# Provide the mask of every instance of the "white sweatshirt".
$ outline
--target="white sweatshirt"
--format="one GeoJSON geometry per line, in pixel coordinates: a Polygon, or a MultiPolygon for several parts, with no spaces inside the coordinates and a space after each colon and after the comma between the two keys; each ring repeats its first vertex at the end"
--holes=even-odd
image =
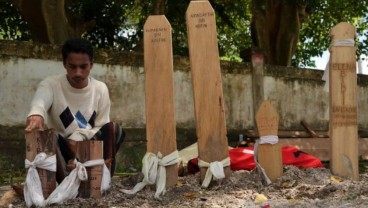
{"type": "Polygon", "coordinates": [[[31,104],[31,109],[29,115],[39,115],[43,117],[48,128],[54,128],[56,132],[65,138],[74,139],[72,140],[80,141],[92,138],[95,134],[102,126],[110,121],[109,112],[110,114],[110,102],[108,89],[105,83],[101,82],[90,77],[88,84],[85,88],[79,89],[72,87],[68,81],[66,75],[59,75],[46,78],[40,83],[31,104]]]}

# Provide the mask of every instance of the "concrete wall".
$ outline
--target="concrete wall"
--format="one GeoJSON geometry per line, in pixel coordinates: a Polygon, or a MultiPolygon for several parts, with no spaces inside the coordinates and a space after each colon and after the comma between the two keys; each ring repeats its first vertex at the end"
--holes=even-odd
{"type": "MultiPolygon", "coordinates": [[[[28,42],[0,41],[0,126],[22,126],[29,109],[29,104],[39,82],[49,75],[65,73],[60,59],[59,46],[33,44],[28,42]]],[[[274,103],[280,114],[280,129],[300,129],[300,120],[305,119],[314,129],[326,130],[328,126],[328,94],[322,90],[324,82],[321,81],[322,71],[318,70],[266,66],[264,73],[264,96],[274,103]]],[[[144,72],[142,55],[98,50],[96,54],[96,61],[92,72],[92,76],[108,84],[112,105],[111,118],[127,128],[145,128],[145,120],[144,72]]],[[[224,95],[226,106],[227,129],[255,129],[252,93],[252,72],[249,64],[239,63],[221,62],[224,95]]],[[[191,129],[195,127],[193,98],[189,60],[182,57],[175,57],[174,64],[174,79],[176,118],[178,128],[191,129]]],[[[364,114],[368,109],[367,98],[368,100],[367,81],[367,76],[359,75],[358,90],[359,124],[361,128],[365,129],[368,123],[368,115],[364,114]]]]}
{"type": "MultiPolygon", "coordinates": [[[[24,128],[25,118],[29,109],[29,104],[39,82],[49,75],[65,73],[61,61],[59,46],[51,45],[39,45],[28,42],[0,41],[0,142],[11,138],[24,138],[20,131],[24,128]]],[[[299,122],[303,119],[315,130],[327,130],[329,117],[328,112],[328,93],[323,91],[324,83],[321,79],[323,72],[319,70],[290,68],[270,66],[266,66],[264,72],[264,96],[272,101],[280,113],[280,129],[291,130],[303,129],[299,122]]],[[[92,76],[107,83],[109,89],[112,102],[111,119],[130,129],[141,129],[140,141],[144,141],[145,115],[144,79],[143,58],[142,54],[127,53],[97,50],[92,76]]],[[[255,129],[253,101],[252,94],[252,70],[250,64],[243,63],[221,62],[227,128],[229,132],[235,131],[240,132],[246,129],[255,129]]],[[[178,134],[185,134],[195,141],[195,124],[193,98],[189,59],[184,57],[174,57],[174,79],[176,118],[178,134]]],[[[367,76],[358,75],[358,118],[360,130],[368,128],[368,103],[367,76]]]]}
{"type": "MultiPolygon", "coordinates": [[[[35,92],[38,83],[47,76],[55,74],[66,73],[59,58],[59,52],[52,57],[46,49],[43,49],[43,53],[48,53],[49,58],[41,58],[33,57],[29,49],[34,50],[42,50],[37,46],[29,44],[26,46],[28,54],[20,55],[19,50],[25,50],[20,44],[20,49],[15,49],[13,54],[11,50],[3,51],[0,60],[0,87],[1,91],[0,96],[0,125],[9,126],[17,126],[24,125],[25,118],[29,109],[29,104],[35,92]]],[[[97,52],[96,62],[91,73],[93,77],[105,82],[108,86],[112,102],[111,119],[120,123],[127,128],[145,128],[145,122],[144,71],[143,64],[142,55],[138,54],[128,54],[128,56],[132,56],[131,60],[139,60],[139,63],[106,63],[103,58],[109,59],[110,55],[106,52],[101,53],[97,52]]],[[[223,74],[224,91],[226,103],[227,126],[231,129],[253,128],[253,115],[251,89],[251,71],[248,64],[231,64],[235,67],[227,66],[229,70],[223,74]]],[[[175,95],[176,119],[178,128],[194,128],[195,124],[194,115],[194,109],[192,88],[189,65],[189,59],[178,57],[175,59],[174,82],[175,95]]]]}

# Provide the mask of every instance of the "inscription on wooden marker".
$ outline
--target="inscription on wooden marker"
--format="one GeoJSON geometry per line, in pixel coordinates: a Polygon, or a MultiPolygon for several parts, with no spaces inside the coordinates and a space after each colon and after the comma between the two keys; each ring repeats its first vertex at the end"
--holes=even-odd
{"type": "Polygon", "coordinates": [[[262,117],[258,117],[259,120],[256,121],[258,122],[257,124],[258,130],[261,131],[273,129],[278,128],[279,117],[277,116],[266,116],[262,117]]]}
{"type": "Polygon", "coordinates": [[[150,42],[154,44],[155,43],[165,42],[167,41],[167,37],[164,36],[168,33],[165,32],[171,31],[167,28],[163,27],[161,28],[151,28],[145,29],[146,34],[151,35],[150,42]],[[152,33],[154,34],[151,34],[152,33]]]}
{"type": "Polygon", "coordinates": [[[342,104],[345,105],[346,97],[346,90],[347,88],[345,79],[348,73],[356,73],[356,70],[355,63],[334,63],[333,65],[332,63],[331,69],[335,71],[339,71],[339,72],[341,79],[340,91],[342,94],[342,104]]]}
{"type": "Polygon", "coordinates": [[[190,18],[197,19],[197,23],[195,24],[195,28],[199,29],[203,28],[207,28],[208,26],[206,19],[206,18],[211,17],[215,16],[214,15],[214,12],[203,12],[205,13],[200,13],[192,14],[191,13],[190,18]]]}
{"type": "Polygon", "coordinates": [[[333,125],[340,126],[353,126],[357,125],[357,107],[355,106],[350,105],[346,105],[346,97],[347,85],[346,80],[349,73],[351,73],[355,76],[356,70],[355,63],[334,63],[330,66],[333,71],[337,71],[341,79],[340,80],[340,91],[342,98],[342,105],[332,105],[333,121],[333,125]]]}
{"type": "Polygon", "coordinates": [[[355,106],[345,106],[333,105],[332,108],[333,116],[334,120],[333,121],[333,125],[340,126],[353,126],[357,125],[357,107],[355,106]]]}

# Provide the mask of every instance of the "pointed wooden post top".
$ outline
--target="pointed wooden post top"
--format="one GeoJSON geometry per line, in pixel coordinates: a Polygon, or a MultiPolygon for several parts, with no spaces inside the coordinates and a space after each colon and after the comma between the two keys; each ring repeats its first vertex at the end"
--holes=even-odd
{"type": "Polygon", "coordinates": [[[188,6],[186,13],[188,16],[188,14],[192,15],[191,18],[204,18],[208,16],[212,16],[215,15],[210,12],[214,12],[214,10],[209,1],[207,0],[191,0],[191,1],[188,6]],[[210,13],[206,13],[207,12],[208,12],[210,13]]]}
{"type": "Polygon", "coordinates": [[[341,22],[332,28],[330,32],[330,36],[332,40],[339,40],[348,39],[352,39],[356,37],[356,31],[354,26],[349,23],[345,22],[341,22]]]}
{"type": "MultiPolygon", "coordinates": [[[[158,25],[161,26],[166,26],[168,27],[164,29],[168,29],[170,33],[171,27],[171,26],[165,15],[149,15],[144,25],[144,28],[148,29],[154,27],[158,25]]],[[[146,31],[149,32],[151,31],[146,31]]]]}
{"type": "Polygon", "coordinates": [[[264,100],[261,105],[256,115],[256,121],[259,134],[259,136],[277,135],[278,134],[279,116],[279,115],[276,109],[269,100],[264,100]]]}

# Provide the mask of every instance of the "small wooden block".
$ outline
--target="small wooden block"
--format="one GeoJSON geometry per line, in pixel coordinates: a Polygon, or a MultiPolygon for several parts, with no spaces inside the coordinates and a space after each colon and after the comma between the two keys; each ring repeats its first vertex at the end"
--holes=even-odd
{"type": "MultiPolygon", "coordinates": [[[[95,198],[99,198],[102,196],[101,191],[101,185],[103,169],[103,165],[97,165],[99,166],[87,167],[86,168],[88,176],[88,181],[82,181],[79,188],[79,196],[83,198],[87,198],[91,197],[95,198]]],[[[83,163],[92,160],[103,159],[103,141],[97,140],[93,140],[79,141],[77,142],[69,140],[67,141],[70,142],[74,145],[76,152],[76,157],[79,162],[83,163]]]]}
{"type": "MultiPolygon", "coordinates": [[[[164,156],[168,155],[177,150],[176,135],[175,110],[174,99],[173,68],[172,35],[171,26],[164,15],[152,15],[154,16],[149,16],[144,26],[144,57],[145,79],[146,116],[147,152],[151,152],[155,154],[159,152],[164,156]]],[[[178,165],[166,166],[166,187],[172,187],[176,184],[178,176],[178,165]]]]}
{"type": "MultiPolygon", "coordinates": [[[[264,168],[267,175],[272,182],[273,182],[277,179],[283,175],[283,167],[282,158],[281,145],[277,144],[258,144],[258,160],[261,166],[264,168]]],[[[270,136],[272,135],[277,136],[279,121],[279,116],[277,111],[269,100],[262,101],[262,103],[256,115],[256,121],[259,134],[260,137],[265,136],[270,136]]]]}
{"type": "MultiPolygon", "coordinates": [[[[51,128],[47,130],[41,131],[35,130],[31,132],[25,132],[26,148],[26,158],[32,162],[35,158],[36,155],[44,151],[48,157],[53,156],[56,150],[56,137],[54,132],[51,128]]],[[[56,187],[56,173],[51,171],[46,170],[37,168],[38,173],[40,178],[43,195],[45,199],[53,192],[56,187]]]]}

